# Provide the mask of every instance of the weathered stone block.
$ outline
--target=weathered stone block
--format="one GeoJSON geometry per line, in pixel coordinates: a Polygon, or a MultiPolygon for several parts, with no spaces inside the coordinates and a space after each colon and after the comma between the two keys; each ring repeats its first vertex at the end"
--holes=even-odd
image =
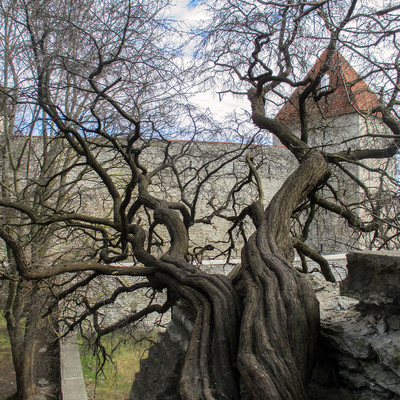
{"type": "Polygon", "coordinates": [[[321,322],[320,339],[318,345],[317,361],[309,389],[309,400],[389,400],[400,399],[400,332],[395,329],[397,318],[393,316],[383,316],[380,308],[376,306],[377,314],[366,314],[358,311],[358,300],[340,296],[337,285],[327,282],[319,282],[314,277],[312,281],[316,290],[317,297],[320,302],[321,322]]]}
{"type": "Polygon", "coordinates": [[[345,280],[341,283],[341,294],[347,296],[360,300],[362,306],[368,306],[372,307],[376,306],[389,308],[393,313],[397,308],[400,312],[400,251],[358,251],[347,254],[348,268],[348,275],[345,280]]]}
{"type": "Polygon", "coordinates": [[[130,394],[130,400],[178,400],[178,382],[186,351],[188,345],[193,324],[190,313],[184,307],[175,307],[173,311],[172,320],[169,324],[166,332],[159,335],[157,343],[150,348],[148,358],[141,360],[140,367],[140,372],[135,375],[135,379],[130,394]]]}

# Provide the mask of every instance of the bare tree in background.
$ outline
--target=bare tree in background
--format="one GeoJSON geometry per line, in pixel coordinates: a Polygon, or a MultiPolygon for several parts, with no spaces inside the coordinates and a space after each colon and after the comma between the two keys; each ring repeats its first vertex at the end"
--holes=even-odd
{"type": "MultiPolygon", "coordinates": [[[[18,21],[21,11],[17,2],[2,2],[1,24],[3,64],[2,71],[1,135],[0,140],[1,162],[1,194],[0,204],[2,208],[0,235],[3,240],[1,277],[6,296],[4,309],[11,345],[14,367],[17,379],[17,397],[22,400],[39,396],[53,396],[57,379],[58,360],[56,354],[57,315],[51,314],[43,318],[52,297],[52,286],[57,282],[53,279],[41,280],[26,280],[20,273],[19,265],[29,268],[49,265],[70,250],[68,244],[74,236],[52,217],[56,212],[67,212],[69,202],[79,203],[78,181],[85,178],[85,167],[81,165],[80,171],[71,178],[67,176],[79,163],[79,156],[65,145],[64,140],[54,134],[54,127],[35,101],[25,96],[31,74],[31,65],[25,63],[24,40],[26,33],[18,21]],[[46,354],[39,350],[47,349],[46,354]]],[[[73,102],[71,92],[64,102],[73,102]]],[[[73,251],[77,250],[78,242],[76,241],[73,251]]]]}
{"type": "MultiPolygon", "coordinates": [[[[249,143],[239,144],[234,148],[210,149],[206,155],[196,142],[172,143],[167,138],[210,135],[211,130],[220,135],[223,130],[211,125],[207,115],[198,115],[189,105],[182,102],[187,85],[180,75],[184,70],[174,63],[180,60],[178,50],[168,48],[163,36],[168,28],[166,21],[157,18],[167,4],[130,5],[123,3],[108,4],[93,13],[91,4],[63,4],[32,2],[28,4],[3,2],[3,20],[5,61],[2,90],[2,121],[4,125],[2,140],[2,191],[1,206],[4,211],[0,233],[5,249],[2,278],[9,286],[5,315],[10,335],[17,378],[17,397],[23,399],[54,395],[38,384],[38,370],[44,359],[37,358],[41,339],[48,334],[49,320],[61,299],[66,307],[74,306],[61,316],[68,329],[73,329],[89,318],[99,336],[133,323],[154,312],[165,313],[177,298],[171,291],[165,304],[158,304],[156,294],[165,285],[157,281],[152,263],[140,265],[140,254],[161,256],[172,244],[163,230],[154,209],[161,205],[170,209],[186,240],[188,227],[196,223],[210,225],[212,219],[233,202],[240,208],[238,200],[232,198],[241,186],[251,184],[247,171],[234,174],[230,165],[235,161],[245,166],[244,155],[249,143]],[[103,308],[125,294],[147,289],[148,305],[106,326],[100,322],[103,308]],[[217,187],[216,174],[229,165],[232,188],[225,191],[226,199],[214,199],[210,208],[199,213],[199,203],[206,185],[217,187]],[[85,290],[76,291],[105,273],[116,277],[99,302],[85,290]],[[149,232],[145,250],[137,254],[130,247],[144,231],[140,224],[149,232]],[[118,279],[119,275],[151,277],[146,281],[135,282],[118,279]],[[127,259],[132,266],[124,268],[109,265],[127,259]],[[160,199],[149,194],[147,188],[151,181],[153,193],[160,193],[160,199]],[[180,118],[183,112],[191,124],[182,125],[180,118]],[[64,271],[73,273],[60,279],[55,278],[64,271]],[[132,232],[127,220],[136,222],[132,232]],[[79,25],[84,20],[87,32],[79,25]],[[80,270],[94,273],[79,275],[80,270]],[[202,126],[192,130],[192,123],[202,126]]],[[[214,246],[195,245],[186,255],[196,259],[214,246]]],[[[227,252],[234,243],[227,243],[228,249],[215,249],[213,254],[227,252]]]]}
{"type": "MultiPolygon", "coordinates": [[[[74,165],[68,169],[73,182],[84,167],[87,180],[80,179],[82,190],[93,185],[107,194],[102,211],[95,199],[84,207],[71,201],[66,208],[47,207],[44,214],[31,213],[33,205],[29,199],[2,206],[22,213],[32,227],[56,225],[68,233],[84,235],[90,244],[93,253],[60,258],[48,264],[26,262],[23,245],[11,234],[11,225],[4,224],[0,235],[12,252],[17,276],[30,282],[41,282],[65,273],[92,272],[64,291],[57,291],[56,298],[60,300],[99,274],[105,275],[143,277],[143,283],[118,287],[105,301],[94,304],[86,299],[87,312],[68,324],[71,329],[87,316],[94,315],[94,325],[99,336],[137,321],[151,312],[165,313],[178,299],[191,309],[195,317],[193,329],[178,388],[180,399],[305,399],[307,379],[312,368],[314,347],[319,321],[318,305],[312,290],[302,275],[291,266],[294,247],[303,255],[312,256],[324,265],[319,255],[305,244],[307,227],[311,223],[313,208],[320,207],[338,215],[359,231],[373,234],[375,243],[389,246],[391,238],[396,239],[397,224],[392,212],[384,213],[368,187],[352,173],[352,164],[385,178],[391,174],[370,160],[383,160],[396,155],[399,129],[396,114],[399,86],[399,51],[396,40],[399,8],[387,1],[374,11],[360,1],[287,2],[237,1],[209,3],[213,13],[213,25],[203,35],[206,47],[202,49],[217,82],[222,73],[226,91],[247,95],[252,107],[251,119],[259,131],[272,133],[297,158],[298,166],[264,210],[262,190],[252,156],[247,156],[247,173],[236,178],[235,173],[223,199],[209,198],[206,211],[200,211],[200,198],[219,170],[238,160],[245,164],[246,144],[218,155],[218,147],[198,164],[190,163],[189,158],[196,154],[196,143],[180,144],[165,140],[220,129],[190,107],[186,94],[190,91],[193,75],[183,68],[180,50],[171,46],[171,38],[179,42],[179,34],[163,16],[168,2],[58,3],[33,1],[19,4],[18,19],[29,67],[18,103],[38,105],[53,129],[54,139],[66,141],[65,151],[72,151],[84,165],[74,165]],[[381,95],[368,113],[386,126],[384,138],[368,132],[361,138],[347,138],[341,143],[323,147],[315,133],[320,134],[320,129],[311,123],[314,111],[340,88],[339,82],[321,91],[321,81],[337,58],[338,50],[352,65],[361,66],[359,77],[368,81],[372,90],[381,95]],[[199,250],[190,247],[190,237],[197,224],[210,224],[222,218],[237,227],[250,216],[257,230],[247,241],[246,233],[241,264],[232,278],[200,271],[190,261],[199,250]],[[167,300],[159,303],[154,295],[146,306],[105,327],[97,323],[97,311],[124,291],[132,292],[145,287],[155,292],[167,289],[167,300]],[[296,87],[298,95],[293,107],[299,127],[292,127],[285,121],[267,116],[266,105],[286,99],[296,87]],[[344,175],[361,187],[361,202],[365,211],[341,198],[332,177],[344,175]],[[302,225],[299,239],[291,235],[291,218],[303,210],[308,214],[298,219],[302,225]],[[256,196],[239,206],[238,193],[251,182],[256,196]],[[162,147],[162,161],[152,157],[152,143],[162,147]],[[392,49],[383,60],[373,48],[392,49]],[[321,68],[308,74],[318,54],[321,68]],[[177,191],[157,190],[171,184],[177,191]],[[128,261],[122,268],[114,263],[128,261]],[[342,172],[332,174],[334,168],[342,172]]],[[[200,252],[215,251],[215,247],[202,244],[200,252]]],[[[5,85],[6,98],[13,99],[5,85]]],[[[356,110],[363,117],[366,110],[356,110]]]]}

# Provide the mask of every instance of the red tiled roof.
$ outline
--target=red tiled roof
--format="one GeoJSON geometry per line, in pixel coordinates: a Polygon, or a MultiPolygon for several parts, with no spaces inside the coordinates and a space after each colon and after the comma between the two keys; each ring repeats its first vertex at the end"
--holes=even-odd
{"type": "MultiPolygon", "coordinates": [[[[356,110],[363,112],[368,113],[379,104],[379,99],[377,95],[373,93],[364,80],[361,79],[359,74],[355,71],[340,53],[336,52],[332,59],[330,67],[326,74],[329,78],[329,89],[336,88],[334,92],[322,97],[317,102],[311,95],[307,100],[307,108],[310,117],[315,118],[339,116],[356,112],[356,110]]],[[[298,99],[301,92],[305,88],[297,88],[275,117],[283,122],[295,122],[299,120],[298,109],[298,99]]],[[[313,78],[317,75],[326,59],[327,53],[326,49],[307,75],[313,78]]]]}

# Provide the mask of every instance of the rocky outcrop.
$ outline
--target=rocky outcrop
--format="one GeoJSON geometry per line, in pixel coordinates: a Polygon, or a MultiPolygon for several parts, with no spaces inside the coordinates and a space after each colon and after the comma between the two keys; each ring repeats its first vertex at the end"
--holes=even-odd
{"type": "Polygon", "coordinates": [[[190,333],[193,326],[189,311],[181,307],[175,307],[173,311],[172,318],[166,331],[159,334],[158,339],[156,344],[150,348],[148,358],[141,360],[140,365],[140,372],[136,374],[130,395],[130,400],[177,400],[177,387],[179,379],[179,374],[184,361],[185,353],[189,343],[190,333]]]}
{"type": "Polygon", "coordinates": [[[317,361],[310,387],[310,399],[343,400],[367,400],[400,399],[400,311],[398,302],[400,289],[400,252],[356,252],[348,255],[348,276],[340,286],[325,282],[314,277],[313,281],[317,296],[320,302],[321,316],[321,327],[317,361]]]}
{"type": "Polygon", "coordinates": [[[377,252],[371,251],[359,251],[347,254],[348,264],[348,275],[341,285],[341,294],[360,300],[359,308],[364,314],[373,312],[384,313],[388,316],[400,313],[400,252],[388,251],[381,251],[377,252]]]}
{"type": "MultiPolygon", "coordinates": [[[[397,293],[400,289],[400,253],[385,253],[356,252],[348,255],[348,277],[341,285],[329,283],[316,275],[310,275],[320,305],[321,317],[321,326],[316,363],[309,388],[309,400],[400,400],[400,316],[397,293]]],[[[161,334],[159,342],[151,348],[148,359],[142,361],[140,373],[136,375],[130,400],[177,400],[176,389],[180,371],[192,326],[189,313],[178,307],[174,311],[172,321],[165,333],[161,334]]]]}

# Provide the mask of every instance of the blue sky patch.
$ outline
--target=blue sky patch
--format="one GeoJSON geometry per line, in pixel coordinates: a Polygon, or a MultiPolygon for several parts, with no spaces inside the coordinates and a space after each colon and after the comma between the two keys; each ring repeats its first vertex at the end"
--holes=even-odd
{"type": "Polygon", "coordinates": [[[202,0],[190,0],[188,6],[188,8],[194,8],[200,3],[201,3],[202,0]]]}

